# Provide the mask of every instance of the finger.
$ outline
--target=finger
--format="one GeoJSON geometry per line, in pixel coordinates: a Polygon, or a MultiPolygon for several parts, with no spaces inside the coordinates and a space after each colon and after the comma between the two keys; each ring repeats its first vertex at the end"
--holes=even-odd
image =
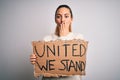
{"type": "Polygon", "coordinates": [[[32,57],[29,58],[31,59],[36,59],[37,57],[36,56],[32,56],[32,57]]]}
{"type": "Polygon", "coordinates": [[[35,61],[31,61],[31,64],[35,64],[37,62],[35,61]]]}
{"type": "Polygon", "coordinates": [[[30,55],[32,56],[37,56],[34,54],[34,53],[30,55]]]}
{"type": "Polygon", "coordinates": [[[66,21],[65,26],[69,26],[71,24],[67,22],[66,21]]]}
{"type": "Polygon", "coordinates": [[[62,31],[64,34],[65,30],[65,23],[62,23],[62,31]]]}
{"type": "Polygon", "coordinates": [[[59,29],[61,33],[62,31],[62,26],[63,26],[61,22],[59,29]]]}
{"type": "Polygon", "coordinates": [[[64,21],[63,25],[63,29],[65,29],[65,27],[66,23],[64,21]]]}
{"type": "Polygon", "coordinates": [[[62,22],[61,31],[63,31],[63,24],[62,22]]]}
{"type": "Polygon", "coordinates": [[[36,59],[38,57],[34,56],[31,56],[30,59],[36,59]]]}
{"type": "Polygon", "coordinates": [[[31,56],[30,59],[37,59],[37,57],[35,56],[31,56]]]}
{"type": "Polygon", "coordinates": [[[30,61],[36,61],[38,59],[36,58],[30,58],[30,61]]]}
{"type": "Polygon", "coordinates": [[[67,23],[65,21],[64,25],[65,27],[67,23]]]}
{"type": "Polygon", "coordinates": [[[35,54],[31,54],[30,57],[31,58],[36,58],[36,55],[35,54]]]}
{"type": "Polygon", "coordinates": [[[32,66],[33,65],[37,62],[31,62],[32,66]]]}

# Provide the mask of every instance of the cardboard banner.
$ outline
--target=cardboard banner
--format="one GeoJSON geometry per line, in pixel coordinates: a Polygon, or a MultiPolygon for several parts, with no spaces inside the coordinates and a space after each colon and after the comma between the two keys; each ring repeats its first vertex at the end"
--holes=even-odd
{"type": "Polygon", "coordinates": [[[88,42],[83,40],[69,40],[65,41],[63,40],[60,40],[56,41],[52,41],[48,42],[40,41],[34,41],[32,42],[33,46],[33,53],[37,56],[37,60],[34,67],[34,76],[36,77],[40,75],[43,75],[49,77],[67,76],[72,75],[85,75],[86,59],[86,54],[88,42]]]}

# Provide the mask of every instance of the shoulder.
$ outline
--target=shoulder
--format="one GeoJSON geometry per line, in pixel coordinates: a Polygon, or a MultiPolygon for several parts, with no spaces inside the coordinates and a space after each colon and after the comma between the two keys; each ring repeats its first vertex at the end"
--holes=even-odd
{"type": "Polygon", "coordinates": [[[84,38],[83,34],[79,33],[73,33],[74,37],[74,39],[80,39],[84,40],[84,38]]]}
{"type": "Polygon", "coordinates": [[[56,35],[52,33],[53,34],[47,35],[43,38],[43,41],[53,41],[57,36],[56,35]]]}

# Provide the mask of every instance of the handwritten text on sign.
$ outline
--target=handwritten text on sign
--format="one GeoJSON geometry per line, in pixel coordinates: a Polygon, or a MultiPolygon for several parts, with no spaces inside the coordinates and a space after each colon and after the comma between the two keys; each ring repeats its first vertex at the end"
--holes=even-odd
{"type": "Polygon", "coordinates": [[[35,65],[35,74],[40,75],[44,75],[49,73],[50,76],[50,74],[55,75],[53,74],[62,75],[83,75],[85,74],[86,58],[86,54],[87,46],[88,42],[81,40],[70,40],[68,41],[56,41],[46,42],[34,41],[33,44],[33,50],[37,57],[37,61],[35,65]]]}

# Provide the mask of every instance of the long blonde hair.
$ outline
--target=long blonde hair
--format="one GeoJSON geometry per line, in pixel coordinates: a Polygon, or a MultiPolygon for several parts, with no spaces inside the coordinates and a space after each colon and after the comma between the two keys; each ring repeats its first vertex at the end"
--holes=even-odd
{"type": "MultiPolygon", "coordinates": [[[[64,7],[68,9],[69,9],[69,10],[71,14],[71,18],[73,18],[73,16],[71,8],[67,5],[60,5],[56,10],[55,15],[55,19],[56,21],[56,16],[57,12],[60,8],[64,7]]],[[[59,33],[59,26],[56,26],[55,33],[55,35],[60,36],[59,33]]],[[[69,32],[72,32],[72,28],[70,23],[69,30],[69,32]]]]}

